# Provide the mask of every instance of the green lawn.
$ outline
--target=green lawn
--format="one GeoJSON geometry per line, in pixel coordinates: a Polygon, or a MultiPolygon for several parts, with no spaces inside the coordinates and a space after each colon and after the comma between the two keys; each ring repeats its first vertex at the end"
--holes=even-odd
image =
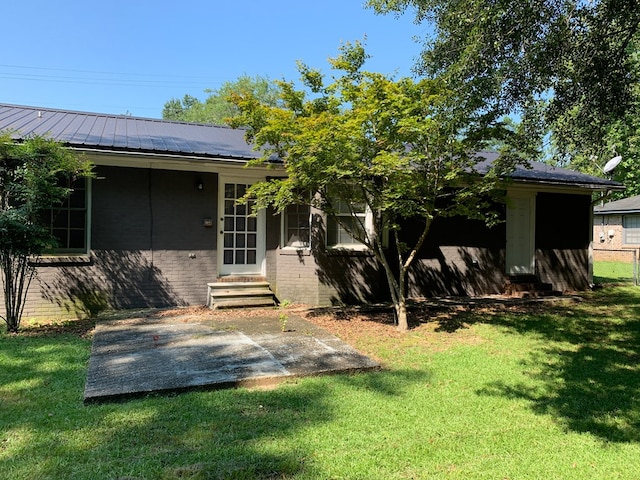
{"type": "Polygon", "coordinates": [[[596,284],[613,283],[627,283],[632,284],[634,280],[634,268],[633,263],[629,262],[599,261],[594,263],[594,281],[596,284]]]}
{"type": "Polygon", "coordinates": [[[360,318],[324,322],[362,351],[382,361],[385,367],[381,372],[304,379],[269,390],[232,390],[189,393],[86,406],[81,403],[91,339],[67,329],[28,329],[25,336],[0,336],[0,478],[13,479],[391,479],[640,479],[640,288],[617,287],[586,294],[583,300],[536,306],[433,313],[432,319],[401,336],[390,326],[360,318]]]}

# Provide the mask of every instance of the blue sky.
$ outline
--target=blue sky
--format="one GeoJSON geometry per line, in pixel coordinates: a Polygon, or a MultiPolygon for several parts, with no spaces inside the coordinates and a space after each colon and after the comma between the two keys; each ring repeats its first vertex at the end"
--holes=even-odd
{"type": "Polygon", "coordinates": [[[296,60],[301,60],[310,66],[331,73],[326,58],[336,55],[341,42],[366,39],[367,51],[372,57],[364,67],[368,70],[408,77],[421,46],[412,38],[425,36],[426,27],[414,25],[410,12],[400,17],[376,15],[363,7],[361,0],[248,0],[244,1],[204,0],[127,0],[96,1],[88,0],[32,0],[7,2],[3,5],[1,37],[3,47],[0,57],[0,103],[14,104],[159,118],[166,100],[188,94],[205,99],[204,89],[215,88],[244,74],[266,76],[272,79],[297,80],[296,60]]]}

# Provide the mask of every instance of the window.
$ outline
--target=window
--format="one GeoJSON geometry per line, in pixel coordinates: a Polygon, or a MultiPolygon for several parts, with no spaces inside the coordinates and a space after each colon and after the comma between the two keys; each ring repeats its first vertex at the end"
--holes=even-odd
{"type": "MultiPolygon", "coordinates": [[[[362,231],[368,220],[367,210],[364,204],[358,204],[352,205],[353,213],[346,202],[338,200],[335,205],[337,213],[336,216],[340,218],[340,222],[349,227],[349,231],[362,231]]],[[[331,217],[327,217],[327,244],[334,247],[357,248],[362,247],[361,242],[357,241],[338,221],[331,217]]]]}
{"type": "Polygon", "coordinates": [[[283,215],[283,241],[282,243],[284,247],[299,248],[309,248],[310,244],[310,205],[289,205],[286,209],[283,215]]]}
{"type": "Polygon", "coordinates": [[[57,239],[58,244],[51,253],[61,254],[88,253],[88,188],[89,184],[87,179],[81,178],[74,181],[69,179],[63,180],[63,184],[72,189],[69,197],[59,206],[53,208],[44,214],[44,220],[53,236],[57,239]]]}
{"type": "Polygon", "coordinates": [[[624,243],[636,245],[640,244],[640,215],[626,215],[623,217],[624,235],[624,243]]]}

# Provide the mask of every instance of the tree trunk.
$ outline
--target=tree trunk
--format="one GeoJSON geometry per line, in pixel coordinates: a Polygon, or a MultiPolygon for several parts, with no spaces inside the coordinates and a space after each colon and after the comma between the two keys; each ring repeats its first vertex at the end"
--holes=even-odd
{"type": "Polygon", "coordinates": [[[406,300],[402,294],[402,298],[398,299],[397,303],[394,306],[398,323],[397,328],[400,332],[405,332],[409,330],[407,311],[406,300]]]}
{"type": "Polygon", "coordinates": [[[35,273],[35,268],[29,265],[29,257],[25,254],[15,254],[3,252],[0,263],[0,267],[2,278],[5,308],[5,313],[6,317],[0,317],[4,319],[7,325],[7,331],[14,333],[19,331],[22,316],[26,300],[26,296],[35,273]]]}
{"type": "Polygon", "coordinates": [[[407,295],[406,288],[406,283],[408,272],[407,266],[401,264],[398,275],[398,282],[399,288],[397,297],[394,306],[396,311],[397,323],[398,331],[405,332],[409,330],[406,300],[407,295]]]}
{"type": "Polygon", "coordinates": [[[7,331],[10,333],[17,333],[19,330],[19,320],[16,316],[10,315],[8,316],[7,317],[7,331]]]}

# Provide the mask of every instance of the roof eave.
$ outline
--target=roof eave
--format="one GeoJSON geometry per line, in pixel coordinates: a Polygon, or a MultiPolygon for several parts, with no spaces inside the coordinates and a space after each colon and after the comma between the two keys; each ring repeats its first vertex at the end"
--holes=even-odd
{"type": "Polygon", "coordinates": [[[594,208],[594,215],[612,215],[631,214],[635,214],[640,213],[640,209],[608,210],[595,210],[594,208]]]}
{"type": "Polygon", "coordinates": [[[627,188],[623,185],[613,184],[598,184],[575,182],[566,182],[532,179],[513,179],[514,182],[520,184],[529,184],[549,186],[565,188],[572,188],[587,189],[595,192],[602,191],[621,191],[627,188]]]}
{"type": "Polygon", "coordinates": [[[116,148],[109,148],[93,146],[91,145],[66,143],[65,145],[74,150],[88,153],[91,152],[101,154],[107,154],[120,155],[124,154],[134,156],[145,156],[189,160],[214,161],[240,163],[246,163],[256,159],[256,157],[237,156],[221,154],[219,155],[214,155],[196,152],[182,153],[175,152],[144,149],[116,148]]]}

